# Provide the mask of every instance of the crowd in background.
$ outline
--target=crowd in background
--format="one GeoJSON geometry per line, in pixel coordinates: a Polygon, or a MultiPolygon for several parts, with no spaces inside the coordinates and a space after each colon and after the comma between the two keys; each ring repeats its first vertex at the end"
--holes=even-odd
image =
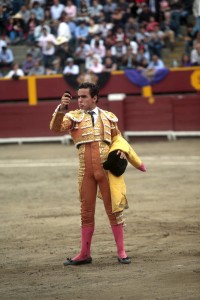
{"type": "Polygon", "coordinates": [[[184,40],[183,51],[180,66],[200,66],[200,0],[117,0],[63,0],[33,0],[29,1],[17,0],[0,0],[0,69],[1,75],[11,79],[13,76],[53,74],[79,74],[83,72],[97,74],[103,72],[111,72],[116,70],[137,69],[165,68],[163,58],[163,49],[167,48],[173,53],[177,40],[184,40]],[[16,61],[10,45],[18,45],[23,44],[28,46],[27,53],[24,53],[24,60],[20,66],[16,61]],[[183,25],[187,29],[183,37],[181,30],[183,25]]]}

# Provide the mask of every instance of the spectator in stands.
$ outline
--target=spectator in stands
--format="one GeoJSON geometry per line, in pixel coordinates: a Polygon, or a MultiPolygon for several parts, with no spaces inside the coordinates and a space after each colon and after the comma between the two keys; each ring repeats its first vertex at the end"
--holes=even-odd
{"type": "Polygon", "coordinates": [[[6,8],[4,4],[3,6],[1,2],[0,5],[0,36],[1,34],[4,35],[6,34],[6,24],[9,17],[9,13],[6,8]]]}
{"type": "Polygon", "coordinates": [[[21,10],[20,9],[19,13],[22,17],[22,18],[24,21],[26,29],[27,29],[27,25],[30,18],[30,11],[26,5],[24,5],[26,4],[22,5],[21,10]]]}
{"type": "Polygon", "coordinates": [[[193,5],[193,14],[196,19],[196,23],[195,27],[196,31],[200,31],[200,1],[198,0],[194,0],[193,5]]]}
{"type": "Polygon", "coordinates": [[[122,39],[117,39],[115,45],[112,46],[111,49],[112,56],[114,56],[116,60],[116,62],[118,66],[119,69],[122,63],[122,59],[123,57],[127,52],[127,47],[124,43],[122,39]]]}
{"type": "Polygon", "coordinates": [[[32,54],[34,60],[41,60],[42,58],[42,53],[41,49],[38,44],[38,42],[36,42],[30,46],[27,51],[27,54],[30,54],[28,53],[32,54]]]}
{"type": "Polygon", "coordinates": [[[69,57],[66,61],[66,66],[64,67],[63,74],[66,75],[78,75],[79,73],[79,66],[74,63],[74,59],[71,57],[69,57]]]}
{"type": "Polygon", "coordinates": [[[59,58],[55,58],[52,62],[51,65],[49,65],[46,69],[46,75],[50,75],[61,74],[63,73],[63,69],[61,65],[60,59],[59,58]]]}
{"type": "Polygon", "coordinates": [[[175,36],[179,38],[183,38],[182,37],[180,30],[180,20],[182,8],[182,1],[180,0],[172,0],[170,1],[171,19],[171,27],[174,31],[175,32],[175,36]]]}
{"type": "Polygon", "coordinates": [[[184,38],[185,48],[185,53],[190,54],[191,50],[193,47],[193,42],[195,38],[195,33],[193,29],[193,25],[192,24],[188,24],[187,28],[187,32],[184,38]]]}
{"type": "Polygon", "coordinates": [[[113,26],[113,24],[111,23],[107,23],[105,19],[103,17],[99,23],[99,32],[100,32],[103,39],[105,39],[107,37],[109,30],[112,30],[113,26]]]}
{"type": "Polygon", "coordinates": [[[45,23],[45,20],[40,20],[38,25],[35,27],[34,32],[34,40],[37,41],[39,41],[37,40],[41,37],[42,33],[42,28],[45,26],[47,30],[48,33],[52,32],[51,31],[50,27],[45,23]]]}
{"type": "Polygon", "coordinates": [[[144,57],[145,59],[147,62],[147,64],[150,60],[150,54],[147,50],[146,52],[144,45],[140,45],[138,48],[137,57],[138,64],[139,64],[143,61],[144,57]]]}
{"type": "Polygon", "coordinates": [[[89,44],[88,45],[84,39],[80,39],[79,42],[79,44],[75,51],[75,60],[76,64],[80,65],[84,65],[85,67],[85,61],[89,55],[90,56],[92,53],[91,48],[89,44]]]}
{"type": "Polygon", "coordinates": [[[13,65],[12,70],[10,70],[7,74],[6,76],[5,74],[5,78],[8,78],[16,80],[20,78],[18,77],[24,76],[24,72],[23,71],[19,66],[19,64],[15,62],[13,65]]]}
{"type": "Polygon", "coordinates": [[[112,72],[117,70],[117,64],[114,62],[113,61],[111,57],[106,57],[103,64],[104,66],[104,72],[112,72]]]}
{"type": "Polygon", "coordinates": [[[139,61],[138,60],[138,64],[137,69],[140,70],[146,70],[148,68],[149,64],[148,60],[144,57],[139,61]]]}
{"type": "Polygon", "coordinates": [[[99,0],[93,0],[92,2],[92,6],[90,6],[89,11],[89,13],[91,17],[95,22],[96,23],[100,22],[99,21],[99,17],[100,19],[101,12],[103,9],[103,5],[99,3],[99,0]]]}
{"type": "Polygon", "coordinates": [[[111,28],[110,31],[109,29],[107,35],[104,39],[106,48],[110,48],[116,44],[116,38],[111,28]]]}
{"type": "Polygon", "coordinates": [[[8,20],[6,25],[7,35],[9,38],[11,44],[16,44],[22,42],[24,39],[24,32],[25,32],[23,20],[21,16],[21,15],[18,14],[14,16],[11,16],[8,20]]]}
{"type": "Polygon", "coordinates": [[[87,26],[85,21],[83,20],[79,23],[81,24],[76,27],[75,36],[78,42],[81,38],[81,40],[83,39],[87,40],[89,34],[88,31],[88,26],[87,26]]]}
{"type": "Polygon", "coordinates": [[[77,7],[73,4],[72,0],[68,0],[66,1],[66,5],[64,9],[64,10],[71,21],[72,21],[76,20],[77,14],[77,7]]]}
{"type": "Polygon", "coordinates": [[[91,50],[94,56],[95,54],[99,55],[99,58],[100,56],[102,60],[104,58],[106,53],[106,49],[104,45],[100,43],[101,42],[97,40],[97,42],[96,40],[94,46],[91,46],[91,50]]]}
{"type": "Polygon", "coordinates": [[[92,63],[89,69],[90,74],[91,73],[98,74],[103,72],[104,70],[104,65],[102,64],[100,59],[98,55],[95,55],[94,54],[92,63]]]}
{"type": "Polygon", "coordinates": [[[90,40],[95,36],[93,35],[98,35],[100,32],[100,28],[99,24],[95,23],[95,20],[92,18],[89,19],[88,30],[88,39],[90,40]]]}
{"type": "Polygon", "coordinates": [[[155,54],[156,55],[161,58],[162,56],[162,52],[163,44],[161,39],[159,35],[155,32],[154,32],[150,35],[149,42],[149,49],[151,56],[155,54]]]}
{"type": "Polygon", "coordinates": [[[111,21],[114,25],[114,28],[123,27],[124,27],[125,20],[124,15],[124,11],[123,11],[118,7],[117,6],[111,15],[111,21]]]}
{"type": "Polygon", "coordinates": [[[68,22],[68,17],[66,13],[62,13],[61,17],[61,21],[59,21],[59,23],[57,31],[57,35],[58,37],[62,37],[66,38],[67,42],[69,42],[71,38],[71,33],[70,28],[67,22],[68,22]]]}
{"type": "Polygon", "coordinates": [[[150,19],[153,15],[154,17],[154,14],[152,12],[149,8],[147,4],[146,3],[142,6],[142,10],[140,14],[139,13],[138,21],[139,23],[146,26],[150,21],[150,19]]]}
{"type": "Polygon", "coordinates": [[[138,64],[137,59],[137,55],[133,53],[132,49],[133,48],[129,46],[127,49],[127,52],[122,56],[122,60],[121,64],[119,68],[120,70],[133,69],[137,68],[138,64]]]}
{"type": "Polygon", "coordinates": [[[60,60],[62,68],[64,68],[66,60],[69,57],[73,55],[72,51],[70,51],[69,43],[68,43],[66,38],[64,37],[58,37],[56,40],[56,46],[55,57],[58,57],[60,60]]]}
{"type": "Polygon", "coordinates": [[[14,61],[14,58],[13,53],[11,49],[7,47],[7,46],[6,42],[1,48],[0,53],[0,67],[3,68],[1,67],[5,68],[5,67],[7,68],[11,67],[14,61]]]}
{"type": "Polygon", "coordinates": [[[78,7],[77,18],[78,22],[81,21],[83,21],[88,22],[90,17],[89,9],[89,5],[87,1],[85,0],[81,0],[79,8],[78,7]]]}
{"type": "Polygon", "coordinates": [[[158,55],[154,54],[152,57],[152,58],[148,66],[149,69],[153,69],[157,70],[160,69],[165,68],[164,62],[160,59],[158,55]]]}
{"type": "Polygon", "coordinates": [[[54,58],[55,53],[55,49],[56,41],[55,36],[50,33],[47,32],[47,28],[44,26],[42,30],[42,34],[38,41],[38,45],[41,47],[44,63],[45,68],[46,68],[50,67],[54,58]]]}
{"type": "Polygon", "coordinates": [[[61,4],[59,0],[53,0],[53,5],[51,5],[50,10],[51,14],[51,18],[54,20],[58,20],[61,16],[62,12],[64,11],[65,7],[63,4],[61,4]]]}
{"type": "Polygon", "coordinates": [[[41,7],[39,2],[38,1],[34,1],[32,6],[31,13],[34,13],[36,17],[37,20],[39,21],[44,19],[44,9],[41,7]]]}
{"type": "Polygon", "coordinates": [[[39,25],[39,21],[36,18],[35,14],[33,13],[31,13],[30,16],[30,18],[27,24],[27,29],[28,33],[27,40],[29,44],[33,44],[35,41],[34,32],[35,28],[39,25]]]}
{"type": "Polygon", "coordinates": [[[117,4],[111,0],[106,0],[106,2],[103,8],[104,9],[105,17],[106,22],[110,23],[112,22],[111,19],[112,21],[111,17],[113,13],[117,7],[117,4]]]}
{"type": "Polygon", "coordinates": [[[22,65],[22,69],[25,75],[29,75],[28,74],[33,67],[35,63],[35,61],[33,57],[32,53],[27,53],[26,58],[22,65]]]}
{"type": "Polygon", "coordinates": [[[34,65],[31,69],[28,74],[29,76],[36,75],[34,76],[39,75],[45,75],[45,69],[43,65],[41,64],[41,60],[37,59],[36,59],[34,63],[34,65]]]}
{"type": "Polygon", "coordinates": [[[184,53],[181,58],[181,67],[188,67],[192,66],[191,60],[190,59],[190,55],[189,55],[186,53],[184,53]]]}
{"type": "Polygon", "coordinates": [[[191,52],[191,62],[193,66],[200,66],[200,43],[198,43],[191,52]]]}

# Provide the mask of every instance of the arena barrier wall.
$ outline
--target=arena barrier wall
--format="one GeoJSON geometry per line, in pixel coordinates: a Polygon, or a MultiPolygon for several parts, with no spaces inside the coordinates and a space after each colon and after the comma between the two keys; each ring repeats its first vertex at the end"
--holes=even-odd
{"type": "MultiPolygon", "coordinates": [[[[122,133],[128,138],[131,136],[139,136],[162,135],[166,136],[170,139],[174,139],[178,136],[200,136],[200,68],[187,68],[183,69],[172,69],[164,80],[150,88],[152,92],[145,97],[142,88],[131,83],[125,76],[123,72],[115,72],[100,92],[100,107],[104,109],[113,111],[119,118],[119,127],[122,133]]],[[[70,89],[74,98],[71,105],[71,109],[77,108],[77,103],[75,98],[76,92],[64,79],[62,75],[55,76],[23,77],[16,81],[8,79],[0,79],[0,142],[4,142],[45,141],[54,141],[69,142],[70,138],[68,135],[58,134],[52,133],[49,129],[49,123],[53,112],[57,105],[62,94],[66,89],[70,89]]]]}

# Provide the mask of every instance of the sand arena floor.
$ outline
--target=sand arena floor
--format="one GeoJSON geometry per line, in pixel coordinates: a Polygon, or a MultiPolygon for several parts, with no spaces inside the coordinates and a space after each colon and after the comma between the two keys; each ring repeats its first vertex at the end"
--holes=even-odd
{"type": "Polygon", "coordinates": [[[63,268],[62,264],[65,257],[72,257],[79,251],[80,243],[80,227],[79,204],[76,179],[78,164],[74,145],[48,144],[0,145],[0,300],[6,300],[58,299],[105,300],[109,299],[146,300],[166,299],[173,300],[200,300],[200,182],[199,178],[200,158],[200,139],[187,139],[174,142],[163,141],[135,142],[134,148],[146,165],[148,172],[143,173],[129,166],[125,175],[125,179],[127,186],[127,194],[130,208],[125,211],[127,227],[125,234],[125,242],[127,253],[132,259],[132,265],[121,265],[117,262],[115,244],[101,200],[97,199],[96,218],[96,228],[92,244],[92,251],[93,263],[89,265],[63,268]]]}

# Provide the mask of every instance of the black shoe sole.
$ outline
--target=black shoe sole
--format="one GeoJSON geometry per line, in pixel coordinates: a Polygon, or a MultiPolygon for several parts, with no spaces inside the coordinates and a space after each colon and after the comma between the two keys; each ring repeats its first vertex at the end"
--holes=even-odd
{"type": "Polygon", "coordinates": [[[65,260],[63,264],[64,266],[73,265],[79,265],[88,264],[92,263],[92,258],[90,257],[84,260],[79,261],[73,260],[69,258],[67,258],[66,262],[65,260]]]}
{"type": "Polygon", "coordinates": [[[131,263],[131,259],[129,257],[123,258],[119,258],[118,256],[118,262],[122,264],[130,264],[131,263]]]}

